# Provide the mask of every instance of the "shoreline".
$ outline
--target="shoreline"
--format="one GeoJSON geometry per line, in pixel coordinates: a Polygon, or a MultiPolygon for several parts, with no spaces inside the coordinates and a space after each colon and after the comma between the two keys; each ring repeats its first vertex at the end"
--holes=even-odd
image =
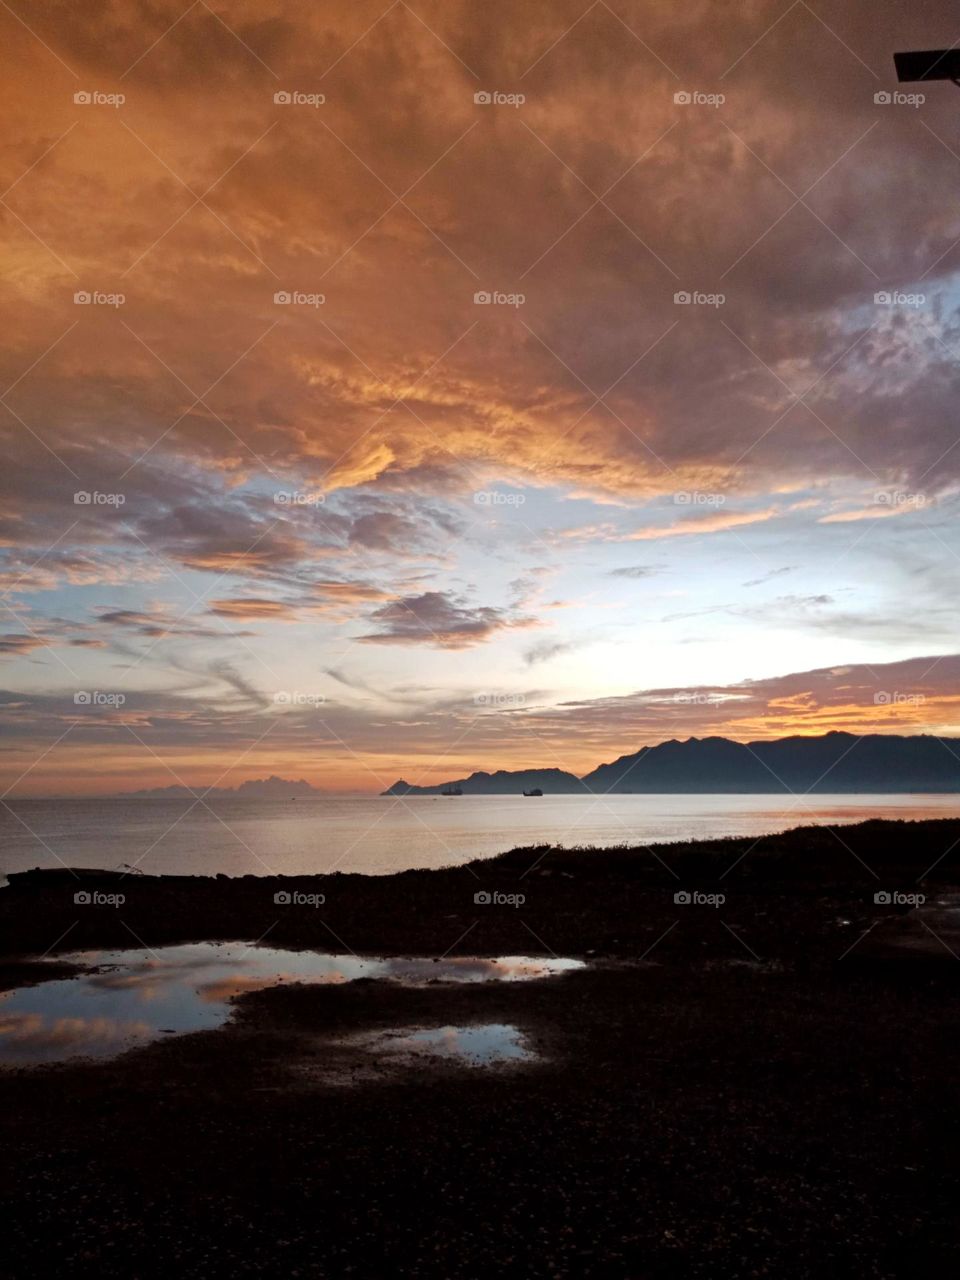
{"type": "Polygon", "coordinates": [[[887,1279],[948,1272],[958,1247],[957,972],[953,952],[899,949],[911,911],[874,902],[876,887],[921,886],[931,900],[960,882],[960,820],[871,822],[837,832],[814,826],[767,838],[615,850],[518,849],[472,866],[385,876],[261,877],[146,877],[83,873],[85,887],[130,892],[122,908],[73,905],[74,879],[64,872],[26,874],[0,892],[0,926],[8,943],[0,988],[71,974],[61,957],[72,951],[230,938],[333,952],[431,955],[557,954],[587,960],[585,968],[533,981],[406,985],[378,977],[331,984],[293,981],[233,995],[231,1018],[218,1028],[165,1037],[111,1059],[0,1070],[0,1186],[8,1208],[7,1265],[14,1280],[49,1272],[124,1280],[133,1275],[319,1276],[404,1275],[429,1280],[471,1280],[476,1276],[667,1278],[749,1276],[810,1280],[826,1275],[887,1279]],[[528,1063],[475,1068],[426,1057],[400,1062],[370,1056],[360,1043],[374,1034],[513,1027],[536,1056],[528,1063]],[[278,885],[326,894],[322,908],[274,905],[278,885]],[[722,904],[675,903],[675,892],[724,893],[722,904]],[[522,905],[474,903],[474,893],[524,894],[522,905]]]}
{"type": "Polygon", "coordinates": [[[66,858],[74,868],[124,870],[129,863],[150,876],[322,875],[335,872],[390,876],[404,870],[439,870],[490,860],[518,847],[562,846],[568,848],[683,847],[730,839],[769,839],[800,826],[847,827],[867,821],[935,821],[960,818],[955,795],[932,796],[831,797],[798,805],[758,795],[738,799],[727,796],[625,796],[595,807],[578,797],[463,797],[458,801],[428,796],[409,800],[309,800],[300,804],[242,800],[190,806],[186,801],[64,804],[57,802],[20,805],[0,823],[0,867],[7,875],[41,868],[62,869],[66,858]],[[43,834],[50,845],[44,853],[32,832],[43,834]]]}
{"type": "Polygon", "coordinates": [[[0,894],[0,928],[5,956],[55,955],[91,947],[125,948],[204,940],[267,940],[272,944],[370,953],[441,954],[459,946],[460,933],[469,928],[469,949],[478,954],[524,953],[539,936],[542,949],[574,955],[639,956],[650,943],[658,927],[679,917],[699,921],[698,933],[715,934],[704,926],[720,913],[673,900],[678,891],[724,896],[726,911],[739,917],[748,949],[815,959],[834,934],[833,921],[840,912],[854,924],[876,918],[875,892],[917,891],[918,882],[940,887],[960,883],[960,819],[902,820],[872,819],[855,825],[799,827],[769,836],[590,849],[532,846],[441,869],[407,870],[384,876],[337,872],[302,876],[155,876],[78,868],[12,872],[0,894]]]}

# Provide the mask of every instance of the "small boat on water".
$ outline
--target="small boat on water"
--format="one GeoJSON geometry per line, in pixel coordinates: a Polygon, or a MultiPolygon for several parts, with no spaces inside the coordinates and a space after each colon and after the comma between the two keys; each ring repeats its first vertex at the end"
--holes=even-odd
{"type": "Polygon", "coordinates": [[[536,788],[527,791],[523,791],[522,794],[526,797],[542,797],[544,793],[543,793],[542,789],[536,788]]]}
{"type": "Polygon", "coordinates": [[[446,788],[442,790],[441,795],[446,796],[462,796],[463,794],[462,788],[458,786],[451,786],[453,787],[446,788]]]}

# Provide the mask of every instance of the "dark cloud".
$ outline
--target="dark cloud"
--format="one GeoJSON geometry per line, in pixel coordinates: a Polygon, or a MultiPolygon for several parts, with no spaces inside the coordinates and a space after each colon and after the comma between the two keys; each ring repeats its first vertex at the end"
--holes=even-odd
{"type": "MultiPolygon", "coordinates": [[[[893,86],[892,49],[953,42],[953,17],[940,0],[882,6],[859,0],[824,11],[768,0],[729,6],[651,4],[634,13],[579,1],[421,0],[414,8],[368,0],[322,6],[244,0],[218,13],[182,0],[95,0],[82,6],[36,0],[27,26],[6,15],[7,68],[0,94],[7,128],[0,363],[0,591],[37,603],[0,641],[0,654],[48,672],[62,652],[93,667],[98,646],[143,655],[152,644],[191,687],[127,707],[162,743],[227,748],[260,730],[263,698],[237,661],[214,670],[189,642],[238,639],[279,620],[303,627],[304,650],[342,673],[350,661],[321,648],[342,624],[347,644],[480,648],[545,615],[545,576],[524,568],[543,553],[566,576],[558,591],[608,640],[629,608],[622,582],[651,577],[653,565],[609,566],[617,543],[657,541],[686,619],[720,612],[751,641],[782,624],[825,643],[949,649],[954,633],[951,508],[933,509],[960,484],[955,412],[960,388],[954,95],[938,85],[918,110],[876,104],[876,90],[893,86]],[[761,556],[744,586],[762,588],[818,547],[833,577],[809,572],[793,594],[744,606],[723,574],[744,539],[761,556]],[[868,489],[902,487],[927,502],[899,520],[878,520],[868,489]],[[522,110],[476,107],[472,94],[480,84],[524,87],[522,110]],[[122,112],[74,105],[76,87],[116,88],[128,92],[122,112]],[[277,87],[327,93],[322,111],[273,103],[277,87]],[[123,307],[74,306],[76,289],[122,290],[123,307]],[[476,290],[522,291],[523,306],[474,305],[476,290]],[[724,93],[719,108],[675,103],[677,89],[724,93]],[[325,294],[322,306],[275,305],[278,289],[325,294]],[[562,534],[566,500],[601,503],[562,534]],[[917,306],[877,305],[876,292],[921,292],[917,306]],[[674,302],[678,292],[724,295],[718,305],[674,302]],[[473,496],[497,490],[526,502],[478,505],[473,496]],[[576,582],[574,558],[586,550],[595,578],[576,582]]],[[[639,696],[535,713],[558,749],[601,753],[634,734],[739,723],[690,702],[664,709],[639,696]]],[[[420,737],[394,729],[404,749],[449,737],[468,695],[448,690],[425,702],[420,737]]],[[[744,733],[787,722],[777,698],[804,694],[785,682],[722,695],[750,711],[744,733]]],[[[350,748],[381,741],[355,709],[334,722],[350,748]]],[[[529,648],[522,662],[546,662],[580,642],[568,632],[529,648]]],[[[283,718],[290,751],[309,747],[310,724],[293,709],[283,718]]],[[[798,724],[871,721],[832,703],[798,724]]],[[[50,701],[36,715],[54,740],[71,709],[50,701]]],[[[86,718],[81,731],[108,739],[106,721],[86,718]]]]}
{"type": "Polygon", "coordinates": [[[206,626],[196,620],[194,606],[189,602],[180,610],[170,607],[156,607],[148,611],[119,610],[107,610],[96,615],[95,622],[100,624],[107,638],[115,637],[117,629],[134,632],[139,635],[155,641],[173,637],[197,639],[217,639],[227,635],[240,635],[249,633],[230,632],[223,628],[206,626]]]}
{"type": "Polygon", "coordinates": [[[423,644],[450,649],[463,649],[485,642],[498,632],[508,628],[532,626],[535,622],[514,612],[489,606],[472,606],[464,599],[448,593],[434,591],[393,601],[374,611],[369,618],[380,629],[359,637],[362,642],[384,644],[423,644]]]}
{"type": "Polygon", "coordinates": [[[24,633],[18,634],[14,633],[0,634],[0,655],[13,655],[17,656],[32,653],[35,649],[45,647],[48,643],[47,639],[24,633]]]}
{"type": "MultiPolygon", "coordinates": [[[[112,763],[129,769],[134,761],[153,786],[174,782],[151,753],[202,749],[230,753],[228,761],[237,759],[255,741],[268,734],[272,760],[292,774],[308,753],[319,782],[339,767],[345,740],[359,753],[382,753],[385,734],[391,742],[391,763],[364,773],[365,789],[389,786],[399,769],[412,778],[420,761],[428,777],[448,777],[468,765],[474,768],[560,765],[577,773],[636,749],[675,737],[725,735],[741,741],[830,731],[950,734],[960,703],[960,654],[947,653],[889,663],[841,665],[733,683],[639,689],[626,695],[548,705],[537,691],[512,695],[509,714],[479,714],[475,690],[440,696],[432,689],[406,689],[403,707],[391,709],[381,697],[352,707],[328,699],[320,715],[312,708],[279,707],[236,667],[218,664],[205,670],[210,692],[199,700],[193,691],[127,690],[125,703],[117,709],[76,705],[72,691],[40,694],[0,690],[0,748],[8,757],[12,781],[66,731],[68,735],[30,777],[34,787],[89,766],[93,749],[102,792],[112,763]],[[428,773],[438,755],[443,757],[441,774],[428,773]],[[459,743],[452,757],[459,767],[451,768],[450,741],[459,743]]],[[[213,784],[223,768],[213,765],[202,785],[213,784]]],[[[485,708],[492,707],[487,686],[485,708]]]]}
{"type": "MultiPolygon", "coordinates": [[[[213,18],[201,6],[185,15],[169,0],[120,16],[116,6],[94,5],[79,24],[52,2],[33,6],[31,23],[80,75],[118,74],[148,50],[131,74],[126,133],[101,112],[16,186],[11,205],[41,239],[8,222],[18,324],[0,370],[9,385],[44,352],[43,377],[23,379],[9,405],[65,460],[80,447],[93,462],[121,445],[130,460],[183,462],[232,479],[251,474],[340,488],[362,482],[424,494],[476,488],[475,467],[494,463],[519,477],[635,497],[721,481],[757,486],[816,474],[928,476],[935,489],[958,475],[951,420],[960,376],[950,355],[958,321],[946,284],[960,257],[935,194],[952,181],[950,96],[931,91],[922,111],[878,109],[873,93],[892,79],[890,49],[944,26],[942,6],[879,13],[861,0],[825,20],[763,0],[733,14],[659,9],[644,13],[642,43],[601,5],[585,15],[575,0],[480,18],[473,5],[426,0],[422,18],[473,65],[522,76],[529,100],[521,112],[478,112],[474,79],[433,34],[401,7],[339,6],[328,16],[280,1],[269,16],[213,18]],[[130,266],[125,321],[92,308],[56,347],[77,311],[62,306],[63,269],[42,244],[106,282],[130,266]],[[324,112],[276,108],[271,77],[259,60],[281,59],[283,76],[312,85],[333,62],[324,112]],[[528,301],[516,317],[471,306],[477,281],[521,282],[528,301]],[[873,294],[923,277],[928,304],[913,314],[874,307],[873,294]],[[273,307],[277,279],[328,292],[325,308],[273,307]],[[676,106],[677,84],[721,85],[727,101],[718,109],[676,106]],[[723,307],[674,306],[677,289],[724,292],[723,307]],[[173,175],[204,191],[215,214],[187,212],[192,196],[173,175]],[[440,158],[426,181],[379,223],[395,197],[440,158]]],[[[22,71],[6,85],[23,170],[78,117],[70,99],[40,90],[55,62],[27,30],[11,30],[22,71]]],[[[179,552],[195,567],[233,568],[254,539],[225,512],[222,537],[195,518],[181,520],[179,552]]],[[[390,550],[396,541],[375,520],[356,529],[357,545],[390,550]]],[[[265,540],[252,569],[284,561],[293,549],[265,540]]]]}
{"type": "Polygon", "coordinates": [[[635,565],[616,568],[608,572],[608,576],[638,580],[645,579],[656,575],[659,571],[658,567],[649,565],[635,565]]]}
{"type": "Polygon", "coordinates": [[[770,571],[758,578],[747,581],[742,584],[744,588],[749,588],[761,585],[778,577],[795,570],[797,566],[783,566],[770,571]]]}
{"type": "Polygon", "coordinates": [[[363,515],[354,522],[350,535],[350,542],[372,550],[405,552],[419,541],[419,533],[415,523],[400,516],[387,512],[363,515]]]}
{"type": "Polygon", "coordinates": [[[527,648],[523,656],[525,664],[531,666],[546,662],[571,651],[577,647],[576,643],[567,641],[545,641],[527,648]]]}
{"type": "Polygon", "coordinates": [[[210,669],[214,675],[224,682],[239,696],[242,701],[254,707],[263,709],[272,705],[272,700],[259,689],[229,661],[220,661],[210,665],[210,669]]]}

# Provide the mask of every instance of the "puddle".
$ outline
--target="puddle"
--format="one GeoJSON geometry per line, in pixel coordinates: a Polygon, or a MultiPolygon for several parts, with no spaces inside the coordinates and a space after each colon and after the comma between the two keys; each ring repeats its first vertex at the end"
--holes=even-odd
{"type": "Polygon", "coordinates": [[[907,901],[894,899],[893,903],[879,904],[870,928],[855,943],[851,953],[858,959],[889,959],[897,957],[936,958],[945,961],[960,959],[960,892],[942,890],[914,907],[907,901]]]}
{"type": "Polygon", "coordinates": [[[892,918],[882,920],[865,951],[878,950],[933,956],[947,960],[960,958],[960,893],[948,892],[929,899],[925,903],[892,918]]]}
{"type": "Polygon", "coordinates": [[[142,950],[76,952],[56,959],[97,968],[101,971],[68,979],[53,980],[0,993],[0,1065],[29,1065],[57,1062],[79,1057],[107,1058],[167,1035],[214,1029],[230,1018],[231,997],[284,982],[345,983],[361,978],[388,979],[411,985],[440,982],[529,981],[584,967],[582,961],[521,956],[448,958],[436,961],[420,957],[357,957],[238,944],[201,943],[142,950]]]}
{"type": "Polygon", "coordinates": [[[484,1024],[430,1028],[402,1028],[366,1035],[355,1036],[340,1042],[346,1047],[361,1048],[371,1053],[392,1058],[414,1059],[422,1058],[447,1060],[474,1067],[533,1061],[537,1055],[530,1049],[518,1027],[507,1024],[484,1024]]]}

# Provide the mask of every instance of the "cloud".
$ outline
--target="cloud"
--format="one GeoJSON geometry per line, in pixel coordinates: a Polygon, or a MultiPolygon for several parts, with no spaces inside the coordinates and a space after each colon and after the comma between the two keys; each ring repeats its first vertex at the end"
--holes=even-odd
{"type": "Polygon", "coordinates": [[[271,599],[259,597],[236,597],[211,600],[209,612],[213,616],[253,622],[258,621],[296,622],[309,617],[327,617],[333,620],[344,620],[355,616],[358,606],[391,599],[394,594],[368,583],[357,581],[321,581],[312,583],[309,590],[285,599],[271,599]]]}
{"type": "MultiPolygon", "coordinates": [[[[10,32],[19,72],[5,84],[11,173],[33,170],[13,189],[3,238],[13,265],[5,304],[16,317],[0,369],[8,386],[44,352],[43,376],[20,380],[10,405],[66,463],[92,482],[113,449],[165,467],[172,497],[183,467],[237,481],[257,474],[281,489],[294,474],[327,493],[363,484],[383,492],[470,493],[480,468],[567,490],[632,500],[746,478],[755,489],[789,477],[933,472],[933,488],[958,472],[951,432],[958,377],[948,343],[952,319],[932,299],[955,266],[935,194],[944,181],[938,132],[949,131],[949,102],[931,96],[923,114],[933,133],[918,139],[906,112],[877,112],[868,65],[887,65],[905,21],[858,0],[845,10],[841,42],[801,10],[784,22],[774,0],[763,0],[722,23],[704,9],[647,13],[643,48],[602,5],[584,15],[572,2],[482,25],[468,3],[427,4],[423,21],[442,34],[442,43],[400,6],[375,24],[344,3],[328,18],[280,0],[267,16],[230,16],[247,49],[201,6],[185,14],[170,0],[126,12],[99,7],[82,27],[54,6],[38,5],[37,32],[81,75],[93,81],[136,59],[136,121],[127,134],[103,111],[44,154],[79,116],[68,96],[44,92],[53,57],[27,30],[10,32]],[[459,60],[529,74],[523,112],[478,112],[473,80],[459,60]],[[260,57],[305,84],[336,61],[324,113],[275,107],[260,57]],[[108,285],[126,271],[131,302],[122,317],[91,306],[80,317],[65,294],[71,271],[108,285]],[[728,66],[723,111],[678,108],[668,64],[710,84],[728,66]],[[873,307],[876,279],[892,285],[926,273],[930,306],[914,316],[873,307]],[[473,307],[477,279],[524,278],[524,308],[473,307]],[[675,307],[677,281],[713,286],[724,275],[724,307],[675,307]],[[273,306],[277,278],[325,292],[324,307],[273,306]],[[783,185],[812,192],[807,205],[785,213],[783,185]],[[885,210],[884,220],[863,219],[864,200],[885,210]],[[903,430],[905,403],[923,430],[903,430]],[[184,184],[210,194],[196,209],[184,184]],[[587,193],[610,189],[602,206],[587,193]]],[[[276,543],[263,525],[248,538],[226,504],[166,529],[183,563],[211,570],[278,567],[298,552],[289,527],[276,543]]],[[[361,515],[352,533],[355,546],[388,552],[425,529],[422,517],[361,515]]]]}
{"type": "Polygon", "coordinates": [[[438,781],[473,769],[556,765],[578,773],[647,745],[677,737],[723,735],[742,741],[842,730],[853,733],[930,733],[955,737],[960,729],[960,654],[947,652],[888,663],[850,663],[743,681],[638,688],[623,695],[549,703],[536,691],[517,689],[503,707],[478,717],[474,687],[467,686],[456,695],[409,687],[399,708],[380,697],[351,707],[331,700],[324,705],[321,724],[310,710],[277,713],[276,706],[236,669],[209,669],[206,674],[220,687],[215,696],[130,688],[121,714],[109,715],[95,708],[77,709],[72,690],[39,695],[0,690],[0,777],[11,786],[30,765],[36,766],[17,788],[18,793],[44,794],[168,785],[185,779],[179,759],[207,761],[187,779],[197,787],[234,785],[278,768],[297,776],[309,759],[311,782],[381,791],[400,776],[438,781]],[[344,741],[358,754],[344,762],[344,741]],[[149,745],[141,748],[128,726],[149,745]],[[171,760],[175,777],[163,766],[171,760]]]}
{"type": "Polygon", "coordinates": [[[771,570],[759,578],[746,581],[741,585],[745,588],[749,588],[761,585],[778,577],[795,570],[797,566],[784,566],[771,570]]]}
{"type": "Polygon", "coordinates": [[[533,626],[535,622],[516,613],[490,606],[471,606],[462,598],[445,592],[431,591],[393,601],[374,611],[369,617],[380,629],[358,637],[362,642],[384,644],[426,644],[448,649],[464,649],[483,643],[498,632],[508,628],[533,626]]]}
{"type": "MultiPolygon", "coordinates": [[[[25,621],[19,612],[4,606],[27,630],[23,632],[0,634],[0,655],[12,658],[27,656],[36,650],[63,647],[95,649],[105,647],[105,643],[101,638],[86,633],[91,629],[87,624],[56,617],[42,617],[28,610],[29,621],[25,621]]],[[[61,659],[62,666],[66,667],[66,663],[61,659]]]]}
{"type": "Polygon", "coordinates": [[[312,585],[319,599],[343,604],[360,603],[389,599],[391,593],[383,588],[362,582],[319,580],[312,585]]]}
{"type": "Polygon", "coordinates": [[[747,512],[720,511],[700,516],[692,516],[679,520],[668,526],[646,526],[622,536],[624,541],[647,540],[711,533],[767,521],[785,514],[781,510],[772,507],[761,511],[747,512]]]}
{"type": "Polygon", "coordinates": [[[611,757],[610,741],[619,739],[621,745],[613,756],[673,737],[723,735],[742,741],[842,730],[853,733],[933,733],[955,737],[960,727],[960,654],[944,654],[886,663],[856,663],[731,683],[644,689],[624,696],[568,702],[559,707],[539,709],[529,717],[526,731],[553,740],[577,741],[578,756],[592,742],[598,756],[611,757]]]}
{"type": "Polygon", "coordinates": [[[544,663],[573,650],[578,646],[576,642],[570,641],[545,641],[528,648],[523,655],[525,664],[531,666],[544,663]]]}
{"type": "Polygon", "coordinates": [[[917,509],[915,504],[905,505],[883,505],[835,512],[819,518],[818,523],[823,524],[848,523],[864,520],[884,519],[906,514],[917,509]]]}
{"type": "Polygon", "coordinates": [[[293,621],[297,616],[296,607],[282,601],[264,599],[260,598],[243,597],[239,598],[215,600],[211,602],[210,611],[219,616],[244,620],[293,621]]]}
{"type": "Polygon", "coordinates": [[[238,694],[243,701],[259,708],[266,708],[272,706],[272,700],[262,692],[229,661],[221,661],[210,664],[210,671],[238,694]]]}
{"type": "Polygon", "coordinates": [[[378,512],[362,516],[354,521],[350,533],[350,543],[370,549],[381,551],[399,551],[402,547],[417,544],[420,536],[416,523],[391,512],[378,512]]]}
{"type": "Polygon", "coordinates": [[[39,648],[45,647],[49,641],[39,636],[21,633],[7,633],[0,636],[0,655],[6,655],[19,656],[28,654],[39,648]]]}
{"type": "MultiPolygon", "coordinates": [[[[247,632],[231,632],[227,627],[212,627],[195,620],[195,602],[189,602],[182,607],[159,605],[143,610],[116,609],[103,611],[96,614],[95,621],[106,634],[108,640],[114,638],[116,630],[131,631],[153,640],[161,640],[169,638],[221,639],[225,636],[247,635],[247,632]]],[[[201,606],[199,610],[202,616],[209,616],[210,612],[201,606]]]]}
{"type": "Polygon", "coordinates": [[[734,602],[712,605],[704,608],[665,615],[663,622],[676,621],[716,614],[726,614],[731,616],[757,620],[772,619],[783,621],[789,617],[796,622],[806,623],[813,620],[815,625],[819,625],[819,614],[811,620],[811,613],[835,602],[833,597],[824,592],[802,596],[796,594],[780,596],[762,604],[744,604],[734,602]]]}
{"type": "Polygon", "coordinates": [[[636,565],[632,566],[625,566],[608,571],[608,576],[638,580],[645,579],[655,575],[660,571],[658,567],[649,565],[636,565]]]}
{"type": "MultiPolygon", "coordinates": [[[[337,628],[364,643],[362,678],[374,688],[410,678],[392,644],[474,652],[478,664],[549,608],[524,567],[545,552],[562,577],[555,594],[601,619],[618,584],[651,576],[644,564],[612,569],[618,543],[657,541],[691,615],[726,607],[752,651],[776,613],[838,655],[946,649],[957,626],[941,536],[953,548],[948,512],[884,528],[864,493],[883,485],[942,501],[960,484],[957,251],[948,209],[956,171],[941,142],[954,129],[950,94],[930,93],[921,115],[873,103],[893,49],[916,39],[908,9],[850,0],[826,28],[807,7],[760,0],[717,14],[710,5],[647,5],[639,42],[608,7],[574,0],[499,9],[493,22],[466,0],[422,0],[422,7],[239,1],[220,17],[177,0],[70,6],[37,0],[29,24],[6,23],[10,57],[0,94],[7,130],[0,362],[0,590],[70,618],[31,618],[0,640],[6,669],[54,670],[57,644],[85,670],[113,671],[99,650],[162,649],[163,671],[190,675],[191,690],[129,703],[166,743],[229,752],[261,731],[256,691],[216,675],[191,642],[229,643],[258,629],[286,656],[342,667],[337,628]],[[735,540],[705,536],[751,526],[765,564],[802,563],[810,574],[795,596],[747,609],[724,578],[735,540]],[[526,88],[522,111],[476,107],[474,89],[505,76],[526,88]],[[75,85],[108,86],[129,66],[123,112],[73,104],[75,85]],[[840,607],[846,585],[814,576],[828,558],[874,592],[871,602],[840,607]],[[328,98],[322,111],[273,103],[274,84],[315,89],[320,75],[328,98]],[[677,85],[719,85],[727,98],[720,110],[675,104],[677,85]],[[918,307],[876,306],[874,291],[917,288],[926,295],[918,307]],[[728,497],[716,512],[666,506],[682,491],[728,497]],[[73,304],[77,290],[123,291],[123,307],[73,304]],[[519,306],[474,305],[476,291],[523,292],[519,306]],[[575,501],[600,504],[577,529],[556,533],[575,501]],[[723,305],[675,304],[677,291],[723,292],[723,305]],[[274,304],[277,289],[324,295],[323,305],[274,304]],[[472,496],[496,488],[519,501],[479,510],[472,496]]],[[[449,687],[428,702],[418,731],[392,730],[405,751],[452,733],[449,687]]],[[[69,713],[52,688],[37,715],[39,750],[58,737],[69,713]]],[[[350,748],[386,749],[356,709],[335,723],[350,748]]],[[[309,729],[288,714],[289,751],[313,750],[309,729]]],[[[581,751],[579,720],[563,718],[561,750],[581,751]]],[[[104,722],[87,717],[78,731],[112,751],[104,722]]]]}

